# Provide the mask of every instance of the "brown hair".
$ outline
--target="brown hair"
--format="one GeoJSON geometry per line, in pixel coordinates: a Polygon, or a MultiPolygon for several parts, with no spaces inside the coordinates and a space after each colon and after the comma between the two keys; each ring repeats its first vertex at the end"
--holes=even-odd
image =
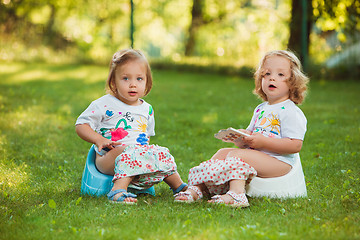
{"type": "Polygon", "coordinates": [[[290,64],[291,76],[287,81],[289,88],[289,98],[296,104],[301,104],[305,99],[308,87],[307,86],[309,79],[301,70],[301,63],[294,53],[290,51],[286,50],[278,50],[274,51],[271,51],[265,54],[260,63],[254,75],[255,83],[255,88],[252,92],[265,101],[267,101],[267,97],[263,90],[261,85],[264,72],[263,66],[267,58],[274,56],[278,56],[283,57],[289,60],[290,64]]]}
{"type": "Polygon", "coordinates": [[[150,66],[145,56],[140,50],[129,49],[125,49],[119,51],[114,54],[110,62],[109,73],[109,75],[106,84],[106,92],[110,94],[115,95],[116,94],[115,81],[115,72],[116,68],[125,64],[129,62],[130,61],[141,60],[144,64],[146,68],[146,77],[145,96],[149,93],[152,87],[153,82],[152,77],[150,66]]]}

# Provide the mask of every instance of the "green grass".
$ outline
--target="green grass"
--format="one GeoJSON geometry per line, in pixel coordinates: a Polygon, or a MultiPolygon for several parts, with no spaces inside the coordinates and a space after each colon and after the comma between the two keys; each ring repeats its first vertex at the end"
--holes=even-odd
{"type": "MultiPolygon", "coordinates": [[[[173,203],[172,193],[164,182],[155,186],[157,197],[140,196],[138,206],[129,206],[110,204],[105,197],[98,198],[80,195],[81,178],[86,156],[90,145],[79,138],[74,131],[74,121],[91,101],[103,95],[107,68],[98,66],[0,63],[0,239],[226,239],[360,239],[360,181],[359,147],[360,143],[360,110],[359,103],[360,83],[351,81],[312,81],[310,94],[301,107],[308,119],[308,129],[301,154],[302,163],[306,178],[308,198],[282,200],[262,198],[250,198],[251,208],[233,209],[222,206],[212,206],[203,202],[190,205],[173,203]]],[[[215,139],[213,135],[218,129],[230,126],[245,128],[249,122],[254,108],[260,101],[252,94],[253,80],[218,75],[154,70],[154,88],[146,99],[154,106],[156,121],[156,136],[152,138],[152,143],[168,147],[176,159],[181,176],[186,181],[189,168],[207,159],[219,148],[233,146],[215,139]]]]}

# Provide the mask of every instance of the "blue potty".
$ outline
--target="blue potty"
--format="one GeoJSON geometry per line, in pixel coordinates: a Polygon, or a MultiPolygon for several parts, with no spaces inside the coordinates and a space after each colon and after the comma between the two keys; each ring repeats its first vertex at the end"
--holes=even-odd
{"type": "MultiPolygon", "coordinates": [[[[82,177],[81,188],[81,193],[96,196],[102,196],[107,194],[111,189],[113,185],[112,178],[113,180],[113,176],[111,175],[104,174],[98,171],[95,165],[95,161],[96,155],[94,148],[94,146],[92,146],[89,151],[88,154],[85,166],[82,177]]],[[[135,186],[128,187],[128,191],[135,194],[144,193],[149,194],[155,197],[155,190],[153,186],[147,189],[136,189],[135,186]]]]}

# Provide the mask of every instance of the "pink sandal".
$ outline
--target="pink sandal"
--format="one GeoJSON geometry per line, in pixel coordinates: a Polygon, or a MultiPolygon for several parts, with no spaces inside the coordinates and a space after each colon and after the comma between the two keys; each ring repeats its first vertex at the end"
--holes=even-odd
{"type": "Polygon", "coordinates": [[[246,196],[245,193],[237,194],[231,191],[229,191],[225,194],[227,194],[233,198],[233,203],[225,203],[223,199],[222,200],[221,195],[216,195],[211,198],[213,201],[214,199],[213,203],[220,204],[225,204],[225,206],[236,207],[246,207],[250,206],[250,205],[246,196]]]}
{"type": "Polygon", "coordinates": [[[199,200],[203,198],[203,194],[199,188],[195,186],[189,186],[187,190],[184,192],[180,192],[174,195],[175,199],[175,200],[173,201],[178,202],[191,203],[199,200]],[[194,191],[195,191],[198,196],[198,198],[196,201],[189,190],[190,189],[194,191]],[[176,199],[178,197],[187,197],[185,198],[187,199],[183,200],[176,199]]]}

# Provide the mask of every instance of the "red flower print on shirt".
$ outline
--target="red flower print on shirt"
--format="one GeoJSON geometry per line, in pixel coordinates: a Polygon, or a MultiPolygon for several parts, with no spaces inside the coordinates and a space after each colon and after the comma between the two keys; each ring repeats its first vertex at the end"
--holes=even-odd
{"type": "Polygon", "coordinates": [[[111,140],[113,141],[117,141],[122,139],[128,135],[128,132],[122,128],[119,128],[114,131],[111,131],[111,140]]]}

